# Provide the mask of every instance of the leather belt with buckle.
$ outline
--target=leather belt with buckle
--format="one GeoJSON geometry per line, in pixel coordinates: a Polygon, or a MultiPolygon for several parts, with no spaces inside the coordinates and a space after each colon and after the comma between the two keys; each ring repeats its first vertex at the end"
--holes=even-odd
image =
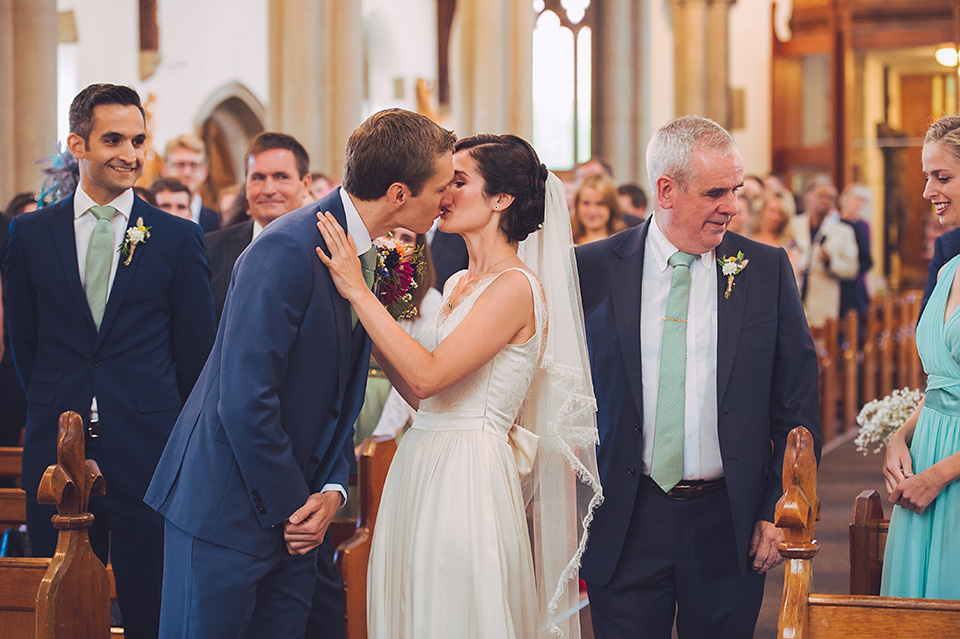
{"type": "Polygon", "coordinates": [[[724,489],[726,485],[724,478],[712,480],[691,481],[681,482],[675,485],[669,492],[665,493],[650,476],[641,475],[640,487],[659,494],[664,495],[673,500],[680,501],[694,499],[724,489]]]}
{"type": "Polygon", "coordinates": [[[89,421],[87,427],[87,433],[90,438],[96,438],[100,437],[100,432],[99,421],[89,421]]]}

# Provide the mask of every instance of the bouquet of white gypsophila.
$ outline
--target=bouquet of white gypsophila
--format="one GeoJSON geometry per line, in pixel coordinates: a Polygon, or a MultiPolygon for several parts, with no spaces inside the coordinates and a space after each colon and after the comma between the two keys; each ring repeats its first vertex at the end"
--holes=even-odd
{"type": "Polygon", "coordinates": [[[912,414],[923,397],[923,393],[918,390],[906,388],[896,389],[889,395],[881,399],[876,399],[869,402],[863,407],[856,419],[860,429],[855,441],[858,450],[865,455],[869,452],[877,453],[884,449],[891,437],[905,422],[912,414]]]}

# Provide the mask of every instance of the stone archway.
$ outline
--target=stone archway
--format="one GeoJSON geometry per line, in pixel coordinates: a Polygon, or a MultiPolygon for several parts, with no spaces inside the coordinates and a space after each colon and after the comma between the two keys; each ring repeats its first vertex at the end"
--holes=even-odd
{"type": "Polygon", "coordinates": [[[220,189],[243,180],[244,176],[243,158],[250,143],[256,135],[264,131],[265,109],[257,97],[240,82],[231,82],[214,91],[200,109],[194,126],[206,144],[210,169],[207,181],[201,190],[201,194],[207,206],[216,207],[216,195],[220,189]]]}

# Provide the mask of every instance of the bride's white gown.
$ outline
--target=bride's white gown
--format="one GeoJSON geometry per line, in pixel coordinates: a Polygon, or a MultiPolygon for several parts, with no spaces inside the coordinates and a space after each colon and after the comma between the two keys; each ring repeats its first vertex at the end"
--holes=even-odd
{"type": "MultiPolygon", "coordinates": [[[[509,435],[538,363],[546,318],[538,280],[523,270],[534,291],[537,333],[523,344],[505,346],[490,362],[456,385],[422,402],[412,427],[403,438],[387,476],[374,533],[368,572],[368,634],[374,639],[526,639],[538,636],[540,623],[532,557],[518,469],[509,435]]],[[[436,321],[421,329],[417,340],[432,351],[462,320],[495,276],[482,283],[445,317],[447,297],[436,321]]],[[[452,291],[456,279],[446,289],[452,291]]]]}

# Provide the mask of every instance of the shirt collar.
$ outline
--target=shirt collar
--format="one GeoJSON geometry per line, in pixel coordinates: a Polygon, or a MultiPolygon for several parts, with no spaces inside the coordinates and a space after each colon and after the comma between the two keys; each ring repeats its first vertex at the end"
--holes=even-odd
{"type": "MultiPolygon", "coordinates": [[[[113,200],[107,204],[113,207],[123,216],[125,220],[129,220],[131,214],[134,201],[134,193],[132,189],[127,189],[113,200]]],[[[86,213],[87,213],[92,206],[98,205],[90,196],[86,194],[82,187],[78,186],[74,199],[74,215],[76,220],[86,213]]]]}
{"type": "MultiPolygon", "coordinates": [[[[647,249],[653,257],[657,266],[661,272],[666,270],[669,266],[668,261],[671,256],[679,250],[666,237],[657,223],[655,212],[653,218],[650,222],[648,233],[648,238],[647,249]]],[[[698,264],[709,271],[712,270],[714,251],[711,250],[698,256],[691,268],[696,268],[698,264]]]]}
{"type": "Polygon", "coordinates": [[[348,193],[341,186],[339,192],[345,213],[346,223],[346,230],[350,235],[354,241],[356,249],[357,255],[361,255],[371,248],[372,242],[370,235],[348,193]]]}

